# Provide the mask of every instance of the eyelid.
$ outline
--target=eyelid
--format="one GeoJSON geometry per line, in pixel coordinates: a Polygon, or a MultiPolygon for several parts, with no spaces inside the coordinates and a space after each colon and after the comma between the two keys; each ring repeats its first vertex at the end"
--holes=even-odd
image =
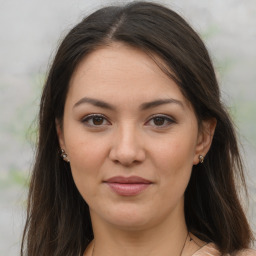
{"type": "Polygon", "coordinates": [[[159,126],[156,125],[153,127],[164,128],[171,125],[175,123],[177,123],[175,119],[172,117],[168,115],[164,114],[155,114],[151,116],[150,116],[148,120],[147,119],[146,124],[151,121],[155,118],[159,117],[162,118],[163,118],[168,121],[168,124],[167,125],[159,126]]]}
{"type": "MultiPolygon", "coordinates": [[[[111,123],[105,115],[96,113],[92,113],[85,116],[81,119],[81,122],[85,125],[89,127],[96,128],[102,128],[102,127],[107,125],[111,125],[111,123]],[[108,124],[103,124],[97,125],[91,124],[88,122],[94,118],[94,117],[98,117],[103,118],[103,122],[106,121],[107,123],[108,124]]],[[[158,128],[160,128],[159,129],[167,127],[173,124],[174,123],[176,123],[176,120],[172,117],[168,115],[164,114],[155,114],[151,116],[150,116],[146,122],[145,125],[146,125],[150,126],[149,122],[153,120],[155,118],[163,118],[166,122],[167,120],[167,124],[161,125],[151,125],[158,128]]]]}
{"type": "Polygon", "coordinates": [[[108,122],[107,126],[108,125],[111,124],[107,117],[102,114],[92,113],[94,114],[89,114],[83,117],[81,121],[83,123],[87,126],[90,127],[97,128],[101,128],[101,127],[106,125],[107,124],[97,125],[93,125],[89,124],[89,122],[88,121],[93,119],[95,117],[100,117],[104,119],[104,120],[108,122]]]}

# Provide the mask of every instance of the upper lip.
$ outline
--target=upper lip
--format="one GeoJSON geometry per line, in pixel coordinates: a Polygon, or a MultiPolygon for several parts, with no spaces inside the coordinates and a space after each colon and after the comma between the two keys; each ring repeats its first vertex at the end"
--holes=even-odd
{"type": "Polygon", "coordinates": [[[138,176],[122,177],[124,176],[116,176],[112,177],[106,180],[105,182],[110,183],[114,183],[131,184],[137,184],[135,183],[139,184],[143,183],[144,184],[148,184],[152,183],[151,181],[138,176]]]}

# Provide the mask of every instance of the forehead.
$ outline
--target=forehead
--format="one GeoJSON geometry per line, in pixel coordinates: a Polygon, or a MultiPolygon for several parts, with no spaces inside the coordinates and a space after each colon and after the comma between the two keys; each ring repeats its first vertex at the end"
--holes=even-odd
{"type": "Polygon", "coordinates": [[[159,58],[153,58],[142,51],[136,48],[120,43],[113,43],[111,45],[99,48],[84,58],[76,69],[71,79],[68,97],[78,98],[79,96],[96,97],[102,99],[117,100],[134,103],[141,100],[145,101],[150,100],[155,97],[161,98],[174,97],[189,105],[189,104],[181,92],[178,86],[170,77],[165,74],[159,66],[163,64],[159,58]]]}

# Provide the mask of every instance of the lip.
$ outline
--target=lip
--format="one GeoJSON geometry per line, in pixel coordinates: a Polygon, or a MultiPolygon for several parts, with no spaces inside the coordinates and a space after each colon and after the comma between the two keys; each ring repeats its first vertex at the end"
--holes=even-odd
{"type": "Polygon", "coordinates": [[[130,184],[136,184],[140,183],[144,184],[148,184],[152,183],[151,181],[138,176],[122,177],[124,176],[117,176],[110,178],[105,181],[105,182],[109,183],[113,183],[130,184]]]}
{"type": "Polygon", "coordinates": [[[149,187],[152,183],[151,181],[138,176],[122,177],[124,176],[116,176],[111,178],[104,181],[112,190],[113,191],[119,195],[124,196],[134,196],[139,194],[149,187]]]}

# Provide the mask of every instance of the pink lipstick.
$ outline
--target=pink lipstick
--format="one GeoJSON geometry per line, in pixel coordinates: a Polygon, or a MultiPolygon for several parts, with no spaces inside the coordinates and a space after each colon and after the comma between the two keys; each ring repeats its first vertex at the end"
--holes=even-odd
{"type": "Polygon", "coordinates": [[[152,184],[152,182],[143,178],[136,176],[125,177],[119,176],[115,176],[105,181],[105,182],[113,191],[122,196],[133,196],[137,195],[143,191],[147,188],[152,184]]]}

